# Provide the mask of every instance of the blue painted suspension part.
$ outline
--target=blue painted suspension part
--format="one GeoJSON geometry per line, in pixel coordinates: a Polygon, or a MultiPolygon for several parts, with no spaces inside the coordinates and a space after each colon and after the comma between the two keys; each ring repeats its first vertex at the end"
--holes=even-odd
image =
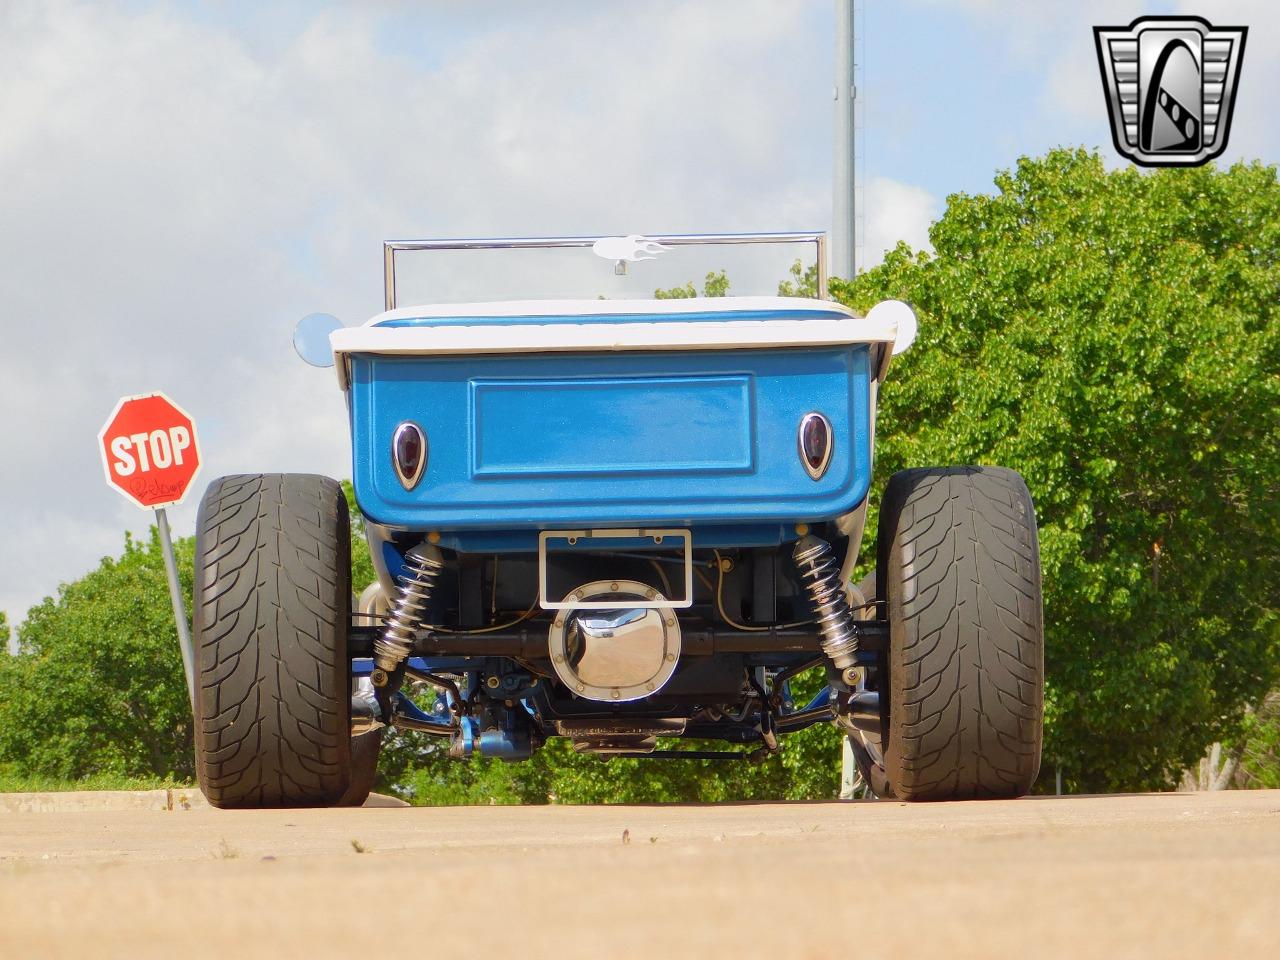
{"type": "MultiPolygon", "coordinates": [[[[523,699],[530,691],[521,674],[495,674],[501,678],[493,696],[505,699],[486,699],[478,715],[458,715],[456,724],[451,717],[461,713],[458,702],[450,692],[438,690],[435,709],[429,713],[418,707],[414,701],[402,692],[396,693],[393,710],[407,728],[450,737],[449,755],[463,759],[474,755],[511,760],[527,759],[533,752],[533,723],[523,699]]],[[[406,667],[421,672],[466,672],[464,695],[471,702],[478,700],[480,667],[496,667],[497,660],[414,658],[407,660],[406,667]]],[[[352,660],[352,677],[368,676],[375,667],[371,659],[352,660]]]]}

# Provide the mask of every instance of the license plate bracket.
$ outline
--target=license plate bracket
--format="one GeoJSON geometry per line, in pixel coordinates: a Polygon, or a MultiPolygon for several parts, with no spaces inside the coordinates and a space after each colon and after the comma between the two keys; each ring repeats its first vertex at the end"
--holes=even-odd
{"type": "Polygon", "coordinates": [[[691,531],[687,529],[594,529],[541,531],[538,540],[538,600],[542,610],[591,609],[614,609],[618,607],[618,601],[595,601],[551,600],[548,596],[548,566],[547,559],[551,541],[564,541],[553,549],[571,551],[576,548],[599,548],[607,541],[616,542],[621,549],[636,550],[652,549],[664,546],[669,538],[682,540],[684,597],[626,601],[627,606],[644,609],[658,608],[679,609],[691,607],[693,603],[693,556],[691,531]]]}

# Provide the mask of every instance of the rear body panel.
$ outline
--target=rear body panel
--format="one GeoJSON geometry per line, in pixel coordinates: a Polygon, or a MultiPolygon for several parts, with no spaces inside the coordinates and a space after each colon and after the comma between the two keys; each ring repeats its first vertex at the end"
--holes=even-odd
{"type": "Polygon", "coordinates": [[[642,525],[761,525],[836,517],[863,500],[870,478],[870,419],[871,345],[848,346],[742,350],[446,356],[351,354],[349,398],[356,496],[368,519],[391,528],[456,532],[642,525]],[[395,475],[390,454],[390,436],[405,419],[419,423],[428,437],[428,461],[422,480],[413,490],[405,490],[395,475]],[[816,481],[807,475],[796,448],[799,420],[811,411],[822,412],[833,425],[834,451],[828,471],[816,481]]]}

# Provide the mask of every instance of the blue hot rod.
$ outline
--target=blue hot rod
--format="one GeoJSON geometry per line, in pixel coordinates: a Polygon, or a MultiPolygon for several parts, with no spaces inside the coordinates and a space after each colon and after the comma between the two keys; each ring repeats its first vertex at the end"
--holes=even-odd
{"type": "Polygon", "coordinates": [[[872,473],[877,394],[895,355],[911,345],[917,321],[907,304],[887,300],[862,316],[826,298],[822,234],[398,242],[385,245],[386,311],[352,329],[313,315],[300,325],[294,340],[306,359],[334,364],[350,417],[354,486],[378,579],[352,585],[348,509],[340,485],[326,477],[288,474],[227,476],[210,484],[198,514],[195,611],[197,756],[200,785],[212,803],[225,807],[358,804],[370,791],[383,733],[390,726],[439,737],[452,757],[527,758],[551,737],[566,737],[578,751],[608,756],[765,758],[788,732],[832,722],[848,735],[860,773],[874,794],[914,800],[1018,796],[1030,789],[1040,763],[1043,686],[1043,631],[1036,521],[1028,490],[1016,472],[989,466],[923,467],[892,476],[880,505],[875,573],[854,583],[872,473]],[[417,306],[396,304],[396,254],[409,250],[588,248],[615,264],[616,273],[675,246],[795,242],[817,246],[816,297],[532,300],[417,306]],[[818,667],[827,683],[808,703],[793,699],[791,680],[818,667]],[[679,738],[696,739],[698,749],[672,749],[679,738]]]}

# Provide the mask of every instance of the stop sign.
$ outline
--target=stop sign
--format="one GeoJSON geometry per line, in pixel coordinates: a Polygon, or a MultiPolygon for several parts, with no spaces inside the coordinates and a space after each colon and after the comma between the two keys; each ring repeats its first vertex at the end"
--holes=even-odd
{"type": "Polygon", "coordinates": [[[142,508],[150,508],[176,504],[183,500],[198,470],[200,462],[195,426],[190,416],[162,393],[121,398],[99,434],[100,447],[108,483],[142,508]]]}

